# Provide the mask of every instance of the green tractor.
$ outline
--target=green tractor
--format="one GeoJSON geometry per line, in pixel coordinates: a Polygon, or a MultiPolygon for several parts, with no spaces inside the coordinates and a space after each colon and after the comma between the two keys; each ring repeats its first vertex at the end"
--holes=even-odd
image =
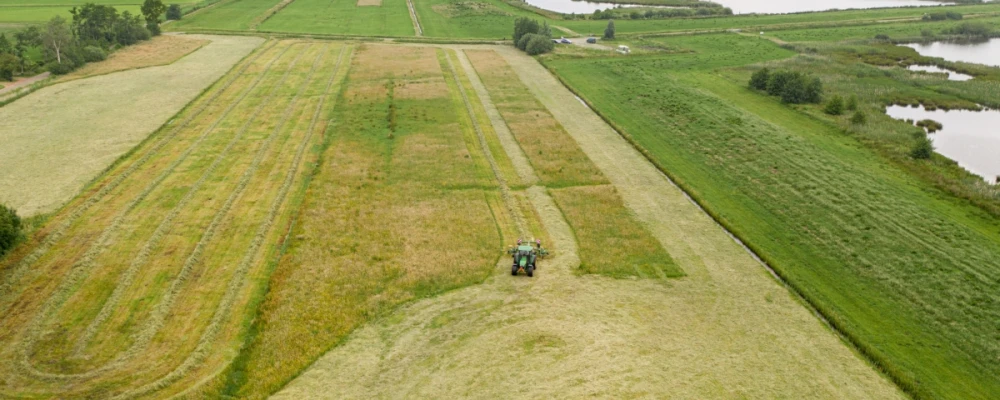
{"type": "Polygon", "coordinates": [[[524,244],[519,239],[517,246],[511,246],[506,252],[511,255],[513,259],[512,269],[511,271],[513,276],[516,276],[521,270],[525,271],[528,277],[533,277],[534,272],[537,267],[536,264],[537,259],[542,258],[548,255],[548,251],[542,248],[540,240],[535,240],[533,247],[531,242],[524,244]]]}

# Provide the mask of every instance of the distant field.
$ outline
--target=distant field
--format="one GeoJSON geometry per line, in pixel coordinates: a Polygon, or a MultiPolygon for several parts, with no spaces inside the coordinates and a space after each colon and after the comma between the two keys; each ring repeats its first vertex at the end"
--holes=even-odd
{"type": "Polygon", "coordinates": [[[187,29],[245,30],[250,29],[251,25],[281,0],[233,0],[221,2],[209,8],[199,10],[179,21],[170,22],[164,29],[175,31],[182,31],[187,29]]]}
{"type": "MultiPolygon", "coordinates": [[[[72,18],[70,11],[74,6],[83,5],[79,4],[48,6],[0,6],[0,23],[41,23],[47,21],[55,16],[61,16],[68,20],[72,18]]],[[[113,6],[121,13],[127,11],[135,15],[141,15],[140,6],[137,2],[125,5],[117,4],[113,6]]]]}
{"type": "Polygon", "coordinates": [[[405,0],[383,0],[380,6],[357,6],[357,0],[296,0],[261,25],[259,29],[263,31],[349,35],[390,36],[415,36],[413,27],[405,0]]]}
{"type": "Polygon", "coordinates": [[[760,39],[719,36],[662,39],[662,43],[693,50],[696,54],[609,60],[554,60],[547,63],[618,126],[717,216],[745,239],[787,279],[910,392],[922,398],[989,398],[1000,390],[997,359],[1000,355],[994,322],[1000,319],[995,293],[1000,289],[1000,235],[996,230],[996,221],[967,203],[959,202],[899,169],[836,129],[746,88],[744,83],[720,79],[714,68],[772,60],[784,50],[760,48],[760,39]],[[730,53],[712,57],[698,53],[728,42],[730,53]]]}
{"type": "Polygon", "coordinates": [[[513,23],[517,17],[530,17],[539,19],[539,15],[506,4],[498,0],[477,0],[473,1],[459,0],[430,0],[413,2],[417,10],[425,35],[430,37],[481,38],[494,39],[511,38],[513,23]]]}
{"type": "Polygon", "coordinates": [[[122,71],[140,68],[170,64],[211,42],[196,35],[191,36],[179,35],[162,35],[140,43],[120,49],[109,56],[107,60],[101,62],[89,63],[69,73],[58,78],[59,82],[122,71]]]}

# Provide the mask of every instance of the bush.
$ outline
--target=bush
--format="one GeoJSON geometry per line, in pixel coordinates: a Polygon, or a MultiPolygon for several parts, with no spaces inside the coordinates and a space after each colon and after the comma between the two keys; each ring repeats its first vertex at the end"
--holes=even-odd
{"type": "Polygon", "coordinates": [[[603,36],[604,39],[614,39],[615,37],[615,31],[616,31],[615,27],[614,20],[609,20],[603,36]]]}
{"type": "Polygon", "coordinates": [[[942,32],[947,34],[977,37],[988,37],[992,35],[993,29],[988,25],[981,23],[973,23],[967,22],[946,30],[942,32]]]}
{"type": "Polygon", "coordinates": [[[841,96],[836,95],[829,101],[823,111],[830,115],[836,115],[834,116],[842,115],[845,107],[844,102],[841,96]]]}
{"type": "Polygon", "coordinates": [[[846,110],[851,111],[856,111],[858,108],[858,100],[857,95],[852,95],[847,102],[846,106],[846,110]]]}
{"type": "Polygon", "coordinates": [[[21,221],[13,208],[0,204],[0,257],[16,245],[21,236],[21,221]]]}
{"type": "MultiPolygon", "coordinates": [[[[817,103],[821,102],[822,92],[822,82],[817,78],[811,78],[799,72],[787,71],[778,71],[768,74],[766,90],[769,95],[781,97],[783,102],[792,104],[817,103]]],[[[763,78],[763,76],[757,76],[758,80],[763,78]]],[[[752,82],[756,85],[760,82],[752,82]]]]}
{"type": "Polygon", "coordinates": [[[865,114],[860,111],[856,111],[853,116],[852,115],[850,122],[856,125],[862,125],[866,123],[867,119],[865,115],[865,114]]]}
{"type": "Polygon", "coordinates": [[[891,39],[888,35],[884,34],[879,34],[875,36],[875,40],[886,41],[890,41],[891,39]]]}
{"type": "Polygon", "coordinates": [[[76,69],[76,64],[70,60],[64,60],[63,63],[52,62],[46,65],[45,69],[55,75],[63,75],[71,72],[76,69]]]}
{"type": "Polygon", "coordinates": [[[514,32],[512,37],[515,44],[519,49],[524,50],[524,46],[521,46],[521,41],[524,36],[528,34],[537,34],[541,32],[541,27],[537,21],[530,18],[522,17],[515,20],[514,32]]]}
{"type": "Polygon", "coordinates": [[[4,53],[0,55],[0,80],[13,81],[14,72],[18,70],[18,66],[20,65],[20,60],[15,56],[11,54],[4,53]]]}
{"type": "Polygon", "coordinates": [[[524,35],[516,42],[515,47],[519,49],[519,50],[526,51],[527,45],[530,39],[529,35],[537,35],[533,33],[529,33],[529,34],[524,35]]]}
{"type": "Polygon", "coordinates": [[[930,139],[924,137],[919,139],[911,151],[910,156],[915,159],[930,159],[934,151],[933,144],[930,139]]]}
{"type": "Polygon", "coordinates": [[[89,62],[93,62],[102,61],[107,58],[107,53],[102,49],[98,47],[94,46],[85,46],[82,51],[83,55],[84,61],[89,62]]]}
{"type": "Polygon", "coordinates": [[[525,36],[528,40],[525,50],[528,55],[536,55],[550,52],[555,48],[551,38],[544,35],[534,34],[530,34],[525,36]]]}
{"type": "Polygon", "coordinates": [[[750,88],[758,90],[766,90],[768,84],[770,72],[769,68],[764,68],[759,70],[752,74],[749,84],[750,88]]]}
{"type": "Polygon", "coordinates": [[[181,6],[178,4],[172,4],[168,6],[166,13],[166,20],[182,20],[182,15],[181,6]]]}

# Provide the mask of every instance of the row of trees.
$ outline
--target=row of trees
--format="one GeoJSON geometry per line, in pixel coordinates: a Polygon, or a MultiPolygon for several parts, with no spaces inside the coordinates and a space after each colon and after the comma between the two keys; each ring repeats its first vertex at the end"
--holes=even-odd
{"type": "Polygon", "coordinates": [[[792,104],[819,103],[822,98],[823,86],[819,78],[811,77],[796,71],[770,71],[767,67],[754,73],[751,77],[749,85],[753,89],[766,91],[770,95],[780,97],[783,102],[792,104]]]}
{"type": "Polygon", "coordinates": [[[65,74],[86,63],[105,59],[109,51],[145,40],[160,33],[159,20],[164,13],[180,19],[180,6],[174,5],[169,8],[159,0],[145,0],[141,7],[142,15],[134,15],[127,11],[120,13],[112,6],[89,3],[70,9],[71,21],[57,15],[42,27],[30,26],[14,33],[12,39],[0,33],[0,79],[12,80],[15,74],[37,73],[42,68],[57,74],[65,74]],[[34,49],[42,49],[42,59],[30,59],[29,54],[34,49]]]}

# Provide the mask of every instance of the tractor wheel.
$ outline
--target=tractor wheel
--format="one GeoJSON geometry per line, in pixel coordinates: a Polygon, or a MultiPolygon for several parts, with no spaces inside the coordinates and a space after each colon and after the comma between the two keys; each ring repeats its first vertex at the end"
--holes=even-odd
{"type": "Polygon", "coordinates": [[[512,276],[516,276],[518,275],[519,267],[518,265],[513,265],[512,268],[512,276]]]}
{"type": "Polygon", "coordinates": [[[528,266],[526,269],[527,276],[529,277],[533,277],[534,267],[535,266],[528,266]]]}

